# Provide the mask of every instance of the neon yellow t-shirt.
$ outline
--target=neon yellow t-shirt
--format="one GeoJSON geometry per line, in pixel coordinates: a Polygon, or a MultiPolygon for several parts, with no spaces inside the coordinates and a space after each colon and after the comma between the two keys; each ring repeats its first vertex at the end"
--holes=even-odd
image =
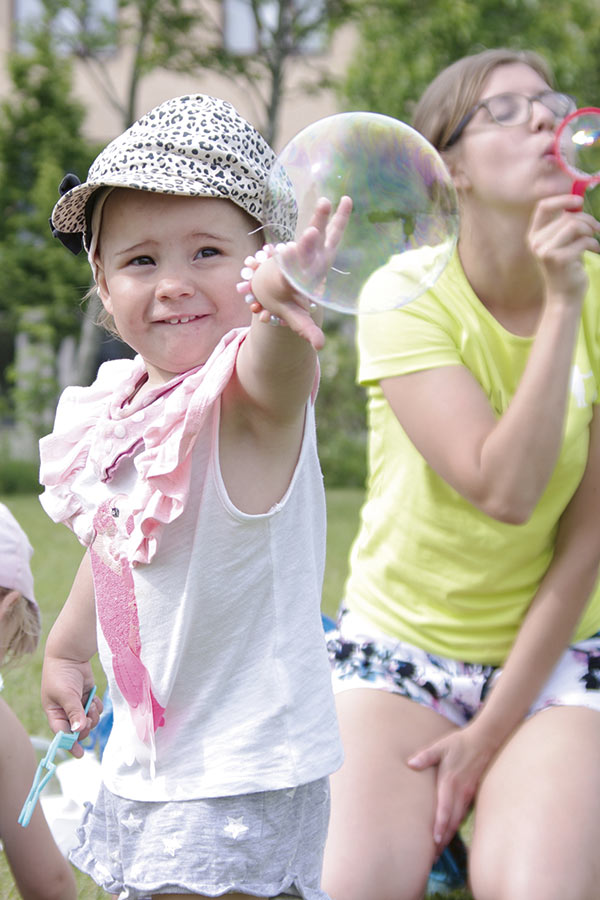
{"type": "MultiPolygon", "coordinates": [[[[469,369],[481,384],[499,418],[506,409],[518,385],[533,341],[507,332],[474,295],[455,253],[439,280],[426,294],[396,311],[359,317],[359,382],[368,387],[369,447],[369,474],[367,498],[361,513],[361,526],[351,552],[351,567],[345,593],[345,604],[391,635],[429,651],[469,662],[501,664],[512,645],[525,612],[551,560],[558,521],[581,479],[587,460],[590,424],[600,381],[600,257],[586,253],[586,267],[590,278],[575,355],[563,446],[552,477],[529,522],[521,525],[504,524],[475,508],[433,471],[405,434],[378,386],[381,379],[440,366],[463,365],[469,369]]],[[[600,630],[600,591],[597,587],[577,628],[575,639],[582,639],[600,630]]],[[[379,289],[394,290],[394,272],[378,274],[379,289]]]]}

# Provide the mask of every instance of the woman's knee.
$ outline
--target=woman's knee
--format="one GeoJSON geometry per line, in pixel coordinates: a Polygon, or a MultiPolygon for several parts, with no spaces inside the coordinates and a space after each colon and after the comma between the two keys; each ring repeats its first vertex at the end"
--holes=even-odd
{"type": "Polygon", "coordinates": [[[338,697],[338,708],[346,758],[341,770],[332,776],[332,809],[323,870],[323,888],[333,900],[422,900],[435,852],[433,840],[433,813],[435,793],[435,773],[416,773],[406,765],[406,759],[414,752],[453,727],[434,712],[404,698],[380,691],[363,690],[349,692],[338,697]]]}
{"type": "Polygon", "coordinates": [[[484,777],[476,802],[475,819],[470,858],[470,878],[475,900],[593,900],[600,895],[600,856],[597,851],[596,826],[600,812],[600,716],[591,710],[562,707],[542,711],[526,721],[505,746],[484,777]]]}
{"type": "Polygon", "coordinates": [[[578,860],[562,861],[550,860],[534,862],[524,852],[519,860],[498,860],[499,864],[490,868],[479,865],[475,858],[471,861],[470,872],[470,885],[474,900],[594,900],[598,895],[598,887],[585,871],[581,871],[578,860]]]}
{"type": "Polygon", "coordinates": [[[370,863],[365,858],[352,867],[344,866],[330,868],[322,884],[323,889],[332,900],[422,900],[425,894],[430,868],[428,864],[423,865],[414,860],[400,873],[395,866],[387,868],[378,863],[370,863]]]}

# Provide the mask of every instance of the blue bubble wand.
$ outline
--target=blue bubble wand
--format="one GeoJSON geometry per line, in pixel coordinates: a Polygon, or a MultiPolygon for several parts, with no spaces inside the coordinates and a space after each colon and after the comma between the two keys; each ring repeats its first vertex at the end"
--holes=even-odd
{"type": "MultiPolygon", "coordinates": [[[[44,788],[55,773],[57,767],[54,761],[56,754],[60,749],[71,750],[78,739],[81,732],[77,731],[68,733],[60,730],[55,735],[45,755],[38,765],[30,791],[18,819],[18,823],[26,828],[30,821],[38,800],[44,788]]],[[[87,714],[96,692],[96,687],[93,685],[83,710],[87,714]]]]}

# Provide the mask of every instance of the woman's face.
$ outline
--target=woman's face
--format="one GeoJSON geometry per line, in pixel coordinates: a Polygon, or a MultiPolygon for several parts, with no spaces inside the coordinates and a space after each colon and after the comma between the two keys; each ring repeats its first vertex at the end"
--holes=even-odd
{"type": "MultiPolygon", "coordinates": [[[[465,203],[473,202],[505,210],[530,208],[543,197],[571,191],[571,180],[559,166],[553,152],[554,136],[560,121],[539,99],[531,103],[531,114],[528,121],[518,125],[504,126],[495,122],[485,108],[480,108],[466,127],[451,158],[456,184],[465,203]]],[[[531,98],[550,88],[541,75],[524,63],[502,64],[491,72],[478,99],[482,100],[511,91],[531,98]]]]}

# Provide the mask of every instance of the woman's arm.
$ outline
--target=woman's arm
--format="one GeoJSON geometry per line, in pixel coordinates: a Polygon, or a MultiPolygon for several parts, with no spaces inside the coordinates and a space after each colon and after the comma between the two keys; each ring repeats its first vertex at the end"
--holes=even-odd
{"type": "MultiPolygon", "coordinates": [[[[94,680],[90,660],[97,651],[95,601],[90,556],[86,553],[81,563],[65,605],[51,630],[46,643],[42,676],[42,704],[52,731],[80,731],[80,740],[84,739],[97,723],[103,705],[98,698],[94,698],[86,719],[82,702],[93,686],[94,680]]],[[[78,741],[71,752],[77,757],[83,756],[83,750],[78,741]]]]}
{"type": "Polygon", "coordinates": [[[419,451],[436,472],[468,500],[487,514],[502,521],[519,524],[529,518],[550,478],[560,451],[569,392],[573,354],[578,334],[582,304],[587,282],[581,259],[583,249],[599,248],[592,235],[598,224],[592,217],[567,209],[570,198],[554,197],[540,203],[534,217],[532,243],[544,273],[545,301],[527,364],[515,394],[504,414],[498,420],[480,384],[467,369],[459,366],[425,371],[384,380],[381,387],[400,423],[419,451]]]}
{"type": "Polygon", "coordinates": [[[483,772],[493,756],[523,719],[570,641],[596,583],[600,564],[600,408],[596,405],[592,422],[588,462],[584,476],[561,520],[553,559],[524,619],[501,675],[480,711],[468,726],[417,754],[408,764],[422,770],[432,765],[438,765],[438,797],[434,833],[441,847],[447,842],[458,827],[474,795],[483,772]]]}

